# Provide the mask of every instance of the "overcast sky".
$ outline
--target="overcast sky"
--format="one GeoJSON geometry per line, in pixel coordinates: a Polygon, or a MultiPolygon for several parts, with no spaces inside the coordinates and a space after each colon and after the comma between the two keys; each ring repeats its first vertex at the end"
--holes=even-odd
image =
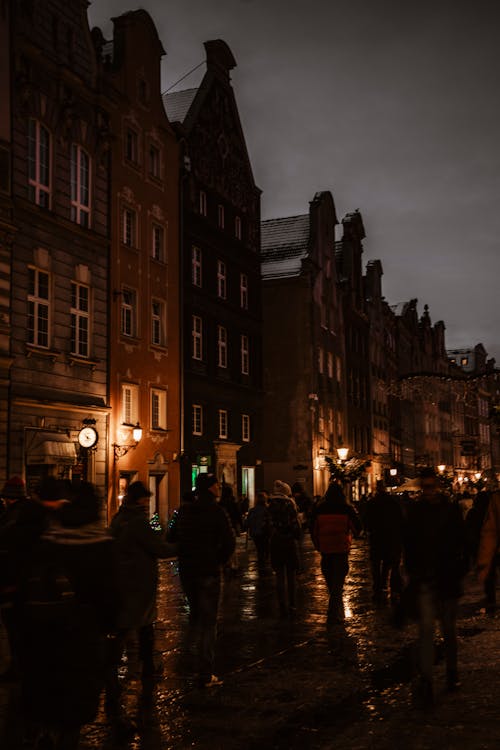
{"type": "MultiPolygon", "coordinates": [[[[391,304],[418,297],[420,313],[427,302],[433,321],[445,320],[448,349],[482,342],[500,365],[500,311],[498,289],[500,278],[500,69],[499,41],[500,2],[494,0],[265,0],[93,0],[89,10],[91,26],[98,25],[111,36],[110,18],[140,6],[150,12],[167,53],[163,66],[164,91],[204,59],[203,41],[220,37],[228,43],[237,61],[232,80],[256,181],[262,191],[262,217],[269,218],[308,212],[308,203],[319,189],[332,191],[339,219],[359,207],[366,229],[364,260],[380,258],[384,267],[383,291],[391,304]]],[[[203,67],[173,89],[197,86],[203,73],[203,67]]]]}

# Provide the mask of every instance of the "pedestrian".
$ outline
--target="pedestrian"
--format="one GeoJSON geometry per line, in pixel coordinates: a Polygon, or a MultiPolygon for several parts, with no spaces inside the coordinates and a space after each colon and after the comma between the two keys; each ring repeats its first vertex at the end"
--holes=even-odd
{"type": "Polygon", "coordinates": [[[489,502],[481,530],[476,563],[478,578],[484,585],[486,597],[486,609],[489,614],[494,614],[496,607],[496,583],[500,544],[500,491],[497,490],[489,493],[489,502]]]}
{"type": "Polygon", "coordinates": [[[275,480],[273,487],[273,491],[268,504],[271,525],[270,548],[270,555],[271,565],[276,576],[276,587],[280,616],[284,617],[294,614],[296,609],[296,576],[299,565],[298,543],[301,532],[295,503],[291,497],[291,486],[280,480],[275,480]]]}
{"type": "Polygon", "coordinates": [[[73,486],[68,482],[49,479],[42,483],[38,491],[39,502],[46,508],[46,527],[35,547],[30,566],[21,586],[22,625],[21,630],[21,699],[25,722],[36,736],[35,747],[54,750],[72,750],[77,748],[81,726],[94,720],[98,710],[100,695],[105,683],[107,636],[114,631],[118,606],[118,593],[113,540],[103,527],[100,517],[100,499],[94,487],[86,482],[73,486]]]}
{"type": "MultiPolygon", "coordinates": [[[[243,526],[243,519],[240,504],[234,495],[232,486],[224,482],[221,484],[221,492],[219,501],[220,505],[226,512],[229,518],[236,536],[237,537],[241,534],[243,526]]],[[[234,551],[226,565],[226,572],[230,575],[237,575],[240,571],[239,558],[236,546],[234,551]]]]}
{"type": "Polygon", "coordinates": [[[376,486],[376,492],[367,503],[365,514],[365,527],[369,535],[370,557],[373,587],[373,599],[378,604],[382,604],[386,598],[389,582],[391,602],[396,605],[401,594],[402,584],[400,566],[402,551],[403,517],[401,507],[396,498],[385,490],[384,483],[379,480],[376,486]]]}
{"type": "Polygon", "coordinates": [[[227,513],[217,501],[220,493],[220,486],[216,476],[208,473],[198,474],[196,482],[196,496],[193,502],[182,505],[176,518],[176,522],[169,529],[168,539],[177,545],[178,553],[180,581],[189,604],[190,634],[195,644],[197,678],[201,687],[209,688],[221,685],[223,681],[215,675],[215,652],[217,633],[217,620],[221,586],[222,568],[229,560],[235,549],[235,535],[227,513]]]}
{"type": "Polygon", "coordinates": [[[466,571],[466,549],[464,524],[460,509],[440,492],[439,478],[432,468],[425,468],[420,475],[421,497],[410,506],[404,532],[404,561],[410,587],[414,594],[419,631],[418,655],[419,677],[416,696],[418,704],[425,709],[433,706],[433,690],[432,669],[434,661],[434,639],[435,621],[440,620],[445,649],[447,690],[452,691],[459,687],[457,664],[457,644],[456,623],[458,599],[462,592],[462,579],[466,571]]]}
{"type": "Polygon", "coordinates": [[[262,491],[257,493],[255,505],[249,510],[246,522],[246,526],[249,534],[255,546],[257,552],[258,568],[259,572],[264,572],[269,556],[269,541],[271,525],[270,514],[267,505],[268,496],[266,492],[262,491]]]}
{"type": "MultiPolygon", "coordinates": [[[[158,580],[158,559],[172,557],[176,552],[175,547],[165,541],[162,532],[153,530],[148,519],[149,500],[151,493],[141,481],[135,481],[129,485],[122,504],[110,523],[110,532],[116,541],[118,560],[119,582],[121,598],[121,605],[118,617],[117,657],[119,658],[126,641],[136,636],[138,643],[142,680],[149,680],[162,675],[162,666],[155,663],[154,646],[154,625],[156,618],[156,607],[158,580]]],[[[108,707],[110,711],[118,710],[117,702],[118,698],[111,687],[108,696],[108,707]]]]}
{"type": "Polygon", "coordinates": [[[321,553],[321,568],[329,593],[329,600],[327,614],[327,626],[344,622],[343,589],[345,580],[349,570],[349,554],[353,536],[359,536],[362,528],[360,520],[354,508],[348,504],[342,486],[333,480],[329,486],[322,501],[314,506],[311,522],[311,535],[314,546],[321,553]]]}

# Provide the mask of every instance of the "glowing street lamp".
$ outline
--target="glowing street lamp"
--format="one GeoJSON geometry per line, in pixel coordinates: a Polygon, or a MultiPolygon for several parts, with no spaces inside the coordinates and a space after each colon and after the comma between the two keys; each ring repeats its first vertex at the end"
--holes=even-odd
{"type": "Polygon", "coordinates": [[[438,470],[438,472],[443,475],[446,469],[446,465],[445,464],[441,464],[437,466],[438,470]]]}
{"type": "Polygon", "coordinates": [[[138,421],[132,431],[132,435],[134,442],[133,444],[121,444],[113,443],[114,458],[114,462],[125,456],[129,451],[136,448],[142,438],[143,431],[138,421]]]}
{"type": "Polygon", "coordinates": [[[347,447],[340,447],[336,449],[337,451],[338,458],[341,463],[343,463],[347,458],[349,450],[347,447]]]}

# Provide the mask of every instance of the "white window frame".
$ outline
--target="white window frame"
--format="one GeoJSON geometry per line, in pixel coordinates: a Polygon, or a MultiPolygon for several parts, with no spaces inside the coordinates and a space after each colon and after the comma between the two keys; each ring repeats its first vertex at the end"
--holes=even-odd
{"type": "Polygon", "coordinates": [[[203,361],[203,321],[201,317],[197,315],[192,315],[192,358],[197,361],[203,361]]]}
{"type": "Polygon", "coordinates": [[[151,250],[153,259],[160,262],[165,262],[165,228],[161,225],[153,222],[152,227],[152,241],[151,250]]]}
{"type": "Polygon", "coordinates": [[[41,348],[48,349],[50,345],[51,303],[51,281],[50,274],[45,270],[30,266],[28,269],[29,278],[27,299],[28,305],[27,311],[28,315],[27,325],[28,343],[41,348]],[[41,295],[41,283],[42,276],[46,282],[42,286],[46,288],[46,297],[41,295]],[[32,326],[28,325],[30,320],[33,322],[32,326]]]}
{"type": "Polygon", "coordinates": [[[248,276],[244,273],[240,273],[240,308],[247,310],[248,308],[248,276]]]}
{"type": "Polygon", "coordinates": [[[167,392],[165,389],[151,388],[150,395],[150,422],[152,430],[167,430],[167,392]]]}
{"type": "Polygon", "coordinates": [[[242,414],[242,442],[250,442],[251,436],[251,429],[250,431],[251,423],[250,416],[247,414],[242,414]]]}
{"type": "Polygon", "coordinates": [[[139,387],[137,384],[127,383],[122,383],[121,388],[121,423],[127,425],[136,425],[139,421],[139,387]]]}
{"type": "Polygon", "coordinates": [[[329,351],[327,353],[327,372],[328,378],[332,379],[334,374],[334,372],[333,353],[329,351]]]}
{"type": "Polygon", "coordinates": [[[122,243],[128,247],[137,248],[138,224],[137,212],[129,207],[124,207],[122,210],[122,243]]]}
{"type": "Polygon", "coordinates": [[[323,347],[319,347],[318,350],[318,370],[320,374],[324,374],[324,351],[323,347]]]}
{"type": "Polygon", "coordinates": [[[151,301],[151,343],[153,346],[164,347],[166,338],[165,333],[165,303],[161,300],[154,298],[151,301]]]}
{"type": "Polygon", "coordinates": [[[324,410],[324,406],[320,404],[318,407],[318,431],[320,434],[324,434],[325,428],[324,410]]]}
{"type": "Polygon", "coordinates": [[[206,191],[202,190],[200,190],[199,195],[199,214],[205,217],[207,216],[207,196],[206,191]]]}
{"type": "Polygon", "coordinates": [[[127,124],[125,132],[125,159],[130,163],[137,165],[139,164],[139,133],[127,124]],[[129,135],[133,136],[129,139],[129,135]]]}
{"type": "Polygon", "coordinates": [[[241,368],[241,373],[244,375],[249,375],[250,369],[249,337],[245,334],[241,334],[240,339],[241,368]]]}
{"type": "Polygon", "coordinates": [[[71,353],[74,355],[88,358],[90,353],[90,307],[91,303],[89,286],[72,280],[71,285],[71,306],[70,310],[71,320],[71,353]]]}
{"type": "Polygon", "coordinates": [[[221,260],[217,260],[217,294],[219,299],[227,300],[227,267],[225,262],[221,260]]]}
{"type": "Polygon", "coordinates": [[[122,287],[121,300],[120,329],[121,334],[128,337],[135,337],[137,332],[137,291],[129,287],[122,287]]]}
{"type": "Polygon", "coordinates": [[[224,409],[219,409],[218,412],[219,439],[228,439],[228,411],[224,409]]]}
{"type": "Polygon", "coordinates": [[[191,251],[191,279],[193,286],[200,288],[202,287],[202,252],[200,248],[193,245],[191,251]]]}
{"type": "Polygon", "coordinates": [[[192,435],[199,436],[203,435],[203,407],[198,404],[192,404],[192,435]]]}
{"type": "Polygon", "coordinates": [[[225,225],[225,210],[223,205],[222,204],[218,204],[217,215],[218,222],[218,226],[220,229],[224,229],[225,225]]]}
{"type": "Polygon", "coordinates": [[[239,216],[235,216],[235,226],[234,224],[235,232],[235,237],[239,240],[241,240],[242,236],[242,224],[241,217],[239,216]]]}
{"type": "Polygon", "coordinates": [[[50,131],[38,120],[31,118],[28,124],[28,175],[29,199],[40,207],[49,209],[51,201],[51,179],[52,137],[50,131]]]}
{"type": "Polygon", "coordinates": [[[92,164],[90,154],[78,144],[74,143],[71,146],[70,170],[71,176],[71,220],[86,228],[90,228],[91,214],[91,176],[92,164]]]}
{"type": "Polygon", "coordinates": [[[227,330],[224,326],[218,325],[217,328],[217,354],[218,352],[217,361],[218,367],[225,369],[227,368],[227,330]]]}

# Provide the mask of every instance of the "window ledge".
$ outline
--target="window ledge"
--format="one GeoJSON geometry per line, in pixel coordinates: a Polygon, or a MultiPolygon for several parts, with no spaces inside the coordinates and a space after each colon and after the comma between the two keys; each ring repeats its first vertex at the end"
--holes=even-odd
{"type": "Polygon", "coordinates": [[[46,359],[50,359],[53,363],[57,361],[61,355],[60,351],[51,349],[47,349],[40,347],[27,343],[26,346],[26,355],[28,358],[32,356],[38,356],[46,359]]]}
{"type": "Polygon", "coordinates": [[[75,365],[88,366],[93,372],[97,366],[100,362],[100,360],[88,358],[72,354],[68,354],[68,362],[71,367],[75,365]]]}

